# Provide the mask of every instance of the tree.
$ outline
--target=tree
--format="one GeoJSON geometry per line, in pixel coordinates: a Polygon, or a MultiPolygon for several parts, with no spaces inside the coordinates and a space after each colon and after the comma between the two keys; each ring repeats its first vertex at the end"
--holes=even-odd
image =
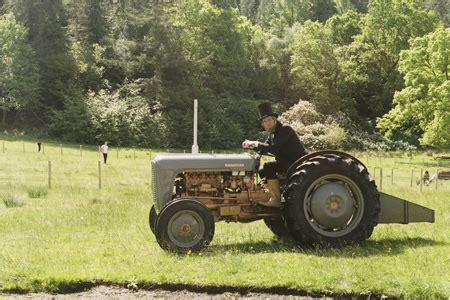
{"type": "Polygon", "coordinates": [[[72,90],[76,88],[74,80],[76,75],[76,69],[74,61],[69,52],[68,42],[66,36],[66,31],[67,21],[63,5],[61,0],[50,0],[32,1],[10,0],[11,7],[18,17],[28,28],[29,32],[28,39],[35,53],[40,77],[39,88],[39,92],[36,96],[38,101],[33,109],[32,119],[37,120],[47,125],[51,122],[55,111],[63,111],[66,100],[73,94],[72,90]]]}
{"type": "Polygon", "coordinates": [[[331,0],[312,0],[312,4],[310,9],[311,13],[311,20],[314,21],[318,21],[322,23],[324,23],[332,16],[337,13],[335,2],[331,0]]]}
{"type": "Polygon", "coordinates": [[[398,70],[399,52],[409,47],[408,39],[421,36],[434,30],[438,24],[438,20],[434,14],[423,9],[420,1],[412,0],[401,0],[397,1],[383,0],[372,0],[369,4],[369,12],[365,17],[361,35],[353,37],[353,43],[338,50],[339,60],[343,74],[343,86],[347,88],[343,92],[342,97],[353,99],[359,114],[363,118],[372,121],[388,112],[392,107],[392,101],[395,91],[403,89],[404,82],[398,70]]]}
{"type": "Polygon", "coordinates": [[[10,13],[0,17],[0,54],[0,108],[3,112],[2,117],[2,125],[5,126],[6,113],[11,110],[22,111],[27,107],[31,106],[38,88],[38,75],[33,51],[27,42],[27,31],[25,27],[16,21],[14,15],[10,13]]]}
{"type": "Polygon", "coordinates": [[[401,52],[400,71],[404,76],[406,87],[395,94],[394,103],[394,108],[382,118],[378,119],[378,127],[389,137],[401,137],[413,140],[420,136],[420,143],[424,145],[430,145],[438,147],[450,147],[450,84],[449,69],[450,47],[450,29],[445,29],[441,27],[426,36],[412,40],[410,49],[401,52]]]}
{"type": "Polygon", "coordinates": [[[291,74],[297,99],[303,99],[312,102],[317,108],[319,112],[327,114],[336,112],[340,110],[344,110],[348,108],[348,104],[342,102],[338,94],[338,89],[340,70],[338,62],[334,53],[334,47],[331,34],[322,24],[315,22],[307,21],[301,29],[295,34],[291,49],[293,54],[291,60],[291,74]]]}
{"type": "Polygon", "coordinates": [[[328,19],[326,23],[326,27],[331,31],[331,35],[334,43],[340,46],[349,44],[353,41],[354,37],[362,33],[363,21],[363,15],[352,10],[349,10],[343,14],[335,15],[328,19]]]}
{"type": "Polygon", "coordinates": [[[335,3],[336,3],[336,7],[339,13],[344,13],[350,10],[352,10],[361,13],[367,13],[368,7],[368,0],[336,0],[335,3]]]}
{"type": "Polygon", "coordinates": [[[447,0],[425,0],[424,3],[425,7],[429,8],[435,11],[436,14],[439,18],[445,25],[446,27],[450,27],[450,12],[449,1],[447,0]]]}

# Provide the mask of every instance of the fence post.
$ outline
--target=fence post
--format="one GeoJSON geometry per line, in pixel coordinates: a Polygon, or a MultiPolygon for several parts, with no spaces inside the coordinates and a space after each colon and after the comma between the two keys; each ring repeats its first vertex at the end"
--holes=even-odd
{"type": "Polygon", "coordinates": [[[98,146],[98,156],[100,160],[101,158],[101,146],[98,146]]]}
{"type": "Polygon", "coordinates": [[[45,154],[45,145],[46,144],[42,143],[42,152],[44,156],[45,154]]]}
{"type": "Polygon", "coordinates": [[[413,181],[414,173],[414,169],[412,169],[411,172],[411,179],[410,186],[412,189],[413,185],[413,181]]]}
{"type": "Polygon", "coordinates": [[[377,167],[374,167],[373,170],[373,175],[375,181],[376,179],[376,171],[377,167]]]}
{"type": "Polygon", "coordinates": [[[382,169],[380,166],[380,190],[382,190],[382,177],[383,179],[382,174],[382,169]]]}
{"type": "Polygon", "coordinates": [[[4,140],[2,144],[3,144],[2,150],[3,148],[3,153],[5,153],[5,145],[4,140]]]}
{"type": "Polygon", "coordinates": [[[23,151],[25,154],[25,143],[23,143],[23,151]]]}
{"type": "Polygon", "coordinates": [[[99,178],[98,176],[99,180],[99,188],[100,190],[102,185],[101,178],[101,163],[99,159],[98,164],[98,174],[99,178]]]}
{"type": "Polygon", "coordinates": [[[119,147],[117,147],[116,156],[117,161],[119,157],[119,147]]]}
{"type": "Polygon", "coordinates": [[[48,186],[50,190],[51,188],[51,161],[48,161],[48,186]]]}
{"type": "Polygon", "coordinates": [[[423,168],[421,168],[420,177],[420,191],[422,191],[423,179],[423,168]]]}
{"type": "Polygon", "coordinates": [[[63,151],[62,144],[60,144],[61,157],[63,155],[63,151]]]}
{"type": "Polygon", "coordinates": [[[439,174],[438,176],[439,172],[439,168],[437,168],[436,171],[436,179],[435,188],[437,191],[438,186],[439,174]]]}
{"type": "Polygon", "coordinates": [[[80,157],[82,157],[82,145],[80,145],[80,157]]]}
{"type": "Polygon", "coordinates": [[[135,161],[136,158],[136,151],[133,147],[133,155],[135,161]]]}

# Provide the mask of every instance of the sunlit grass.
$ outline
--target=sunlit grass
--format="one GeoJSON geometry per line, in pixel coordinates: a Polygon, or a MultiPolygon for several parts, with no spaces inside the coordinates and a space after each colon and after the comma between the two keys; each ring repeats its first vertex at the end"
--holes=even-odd
{"type": "MultiPolygon", "coordinates": [[[[0,190],[21,196],[25,205],[8,208],[0,201],[0,291],[65,291],[68,287],[96,281],[122,284],[143,285],[171,283],[204,286],[288,287],[320,293],[382,294],[409,297],[449,297],[449,224],[450,182],[438,182],[438,186],[410,186],[411,169],[419,170],[424,167],[437,167],[436,159],[425,154],[412,157],[397,157],[395,163],[392,157],[379,158],[371,156],[367,165],[365,153],[355,154],[370,168],[383,166],[383,191],[434,209],[436,213],[436,224],[423,223],[406,225],[378,225],[370,239],[360,244],[337,249],[319,248],[304,248],[292,242],[277,240],[261,221],[248,224],[217,223],[215,237],[210,247],[200,253],[183,256],[170,255],[160,249],[148,227],[148,214],[151,204],[150,157],[155,153],[148,150],[120,149],[111,148],[107,164],[100,163],[101,173],[101,190],[99,184],[98,162],[101,158],[95,147],[88,148],[75,145],[61,149],[60,144],[45,144],[45,154],[38,153],[34,143],[6,141],[4,154],[0,143],[0,190]],[[48,180],[48,161],[51,161],[51,189],[48,180]],[[387,170],[395,166],[393,183],[387,170]]],[[[442,161],[439,167],[449,167],[448,162],[442,161]]]]}

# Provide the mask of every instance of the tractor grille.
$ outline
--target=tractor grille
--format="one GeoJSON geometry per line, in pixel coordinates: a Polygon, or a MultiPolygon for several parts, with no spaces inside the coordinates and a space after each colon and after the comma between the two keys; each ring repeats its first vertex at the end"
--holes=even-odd
{"type": "Polygon", "coordinates": [[[152,176],[152,184],[151,184],[153,200],[153,204],[155,204],[157,198],[157,194],[156,173],[154,162],[152,160],[151,164],[152,176]]]}

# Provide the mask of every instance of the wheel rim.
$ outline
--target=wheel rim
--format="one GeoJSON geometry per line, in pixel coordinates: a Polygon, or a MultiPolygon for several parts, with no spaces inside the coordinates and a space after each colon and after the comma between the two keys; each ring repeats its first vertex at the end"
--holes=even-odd
{"type": "Polygon", "coordinates": [[[168,225],[168,234],[170,241],[177,246],[185,248],[192,247],[202,240],[205,232],[205,225],[203,220],[201,216],[197,213],[193,211],[189,210],[185,210],[175,213],[170,219],[168,225]]]}
{"type": "Polygon", "coordinates": [[[349,233],[355,229],[361,221],[364,210],[364,199],[361,190],[355,182],[348,177],[338,174],[329,174],[316,179],[309,187],[305,195],[304,208],[304,212],[309,225],[317,232],[328,237],[340,237],[349,233]]]}

